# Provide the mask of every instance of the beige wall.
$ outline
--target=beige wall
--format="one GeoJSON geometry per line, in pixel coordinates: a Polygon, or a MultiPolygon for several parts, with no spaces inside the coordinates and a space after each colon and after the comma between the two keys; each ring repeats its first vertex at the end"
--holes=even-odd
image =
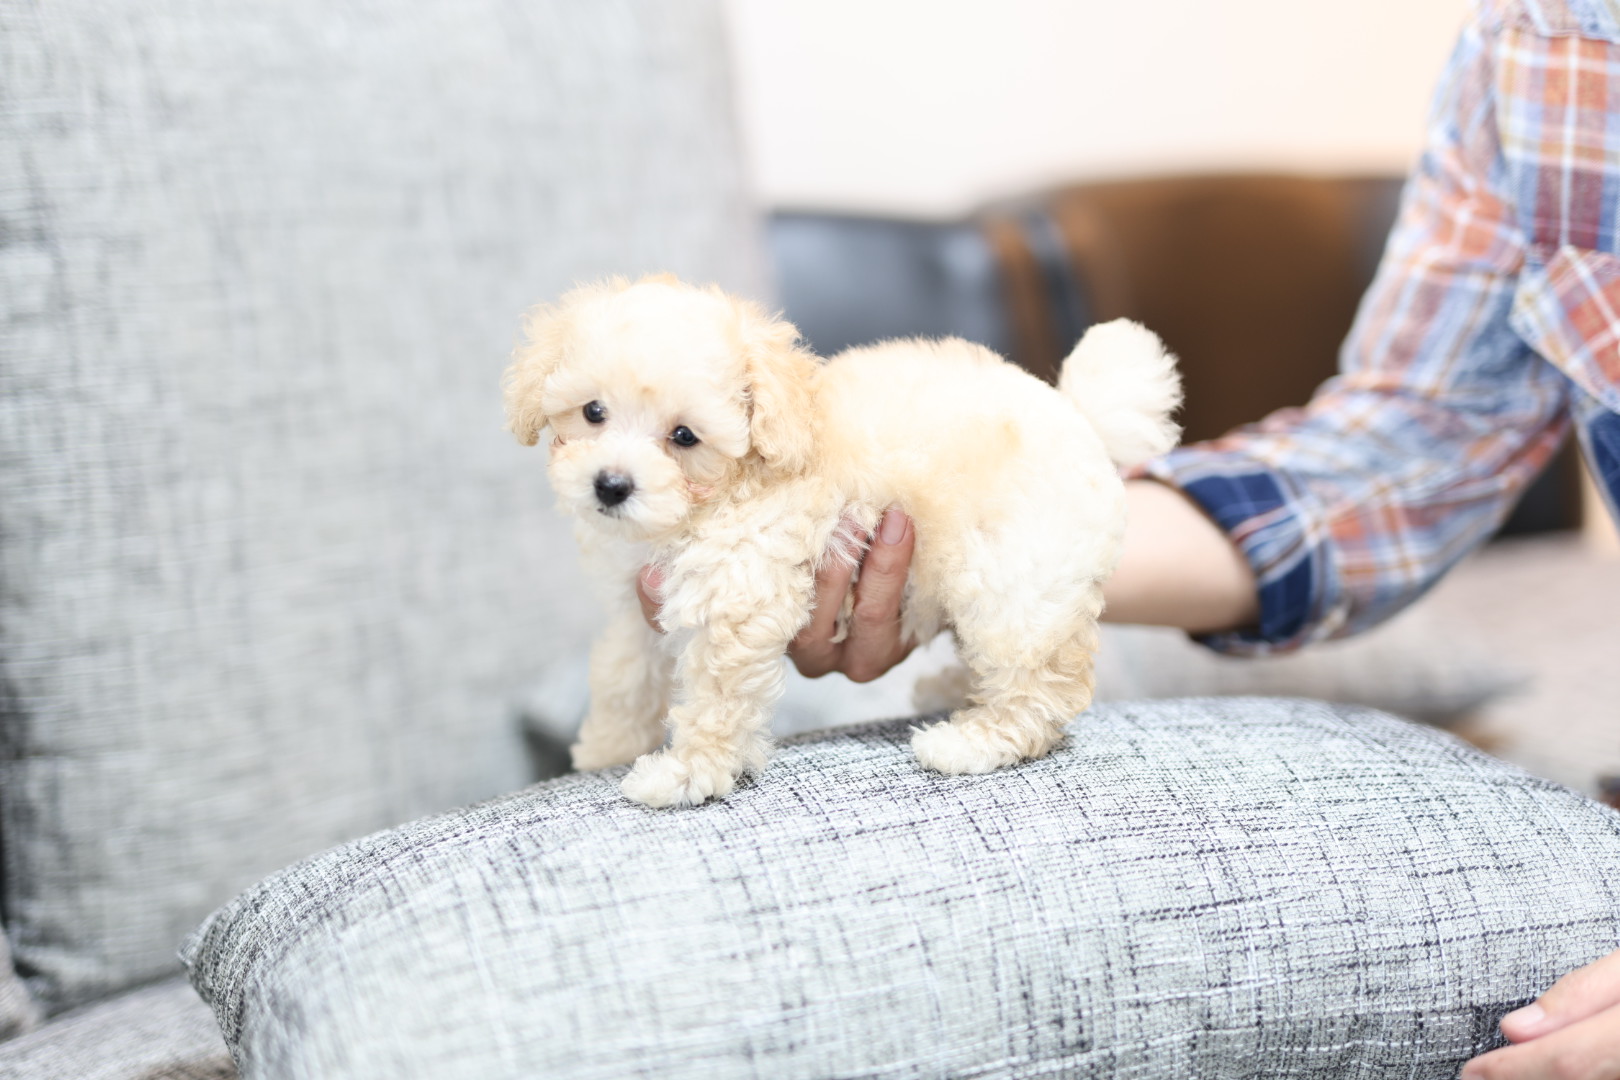
{"type": "Polygon", "coordinates": [[[943,215],[959,212],[983,200],[1066,179],[1191,169],[1279,168],[1312,171],[1404,171],[1419,147],[1427,100],[1466,11],[1465,0],[922,0],[727,0],[745,137],[757,192],[770,205],[943,215]]]}

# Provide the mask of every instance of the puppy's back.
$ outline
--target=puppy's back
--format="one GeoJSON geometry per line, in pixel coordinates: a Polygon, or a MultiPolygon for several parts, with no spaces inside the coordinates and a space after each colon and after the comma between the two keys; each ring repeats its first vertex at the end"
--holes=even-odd
{"type": "Polygon", "coordinates": [[[1041,499],[1043,493],[1113,470],[1100,437],[1080,410],[1055,389],[983,347],[960,339],[902,339],[848,350],[832,358],[819,372],[818,398],[824,459],[830,472],[854,488],[859,498],[881,505],[899,504],[914,516],[939,503],[941,513],[971,513],[982,520],[1007,500],[1041,499]]]}

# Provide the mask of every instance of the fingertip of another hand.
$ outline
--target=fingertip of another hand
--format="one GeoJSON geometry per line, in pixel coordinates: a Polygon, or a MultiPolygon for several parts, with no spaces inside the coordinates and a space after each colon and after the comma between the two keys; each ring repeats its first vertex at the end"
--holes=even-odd
{"type": "Polygon", "coordinates": [[[1535,1037],[1546,1025],[1548,1017],[1544,1008],[1538,1003],[1533,1003],[1505,1015],[1500,1023],[1503,1034],[1511,1041],[1516,1042],[1522,1041],[1535,1037]]]}
{"type": "Polygon", "coordinates": [[[1458,1080],[1488,1080],[1499,1073],[1498,1064],[1500,1055],[1505,1052],[1502,1048],[1471,1059],[1464,1064],[1458,1075],[1458,1080]]]}

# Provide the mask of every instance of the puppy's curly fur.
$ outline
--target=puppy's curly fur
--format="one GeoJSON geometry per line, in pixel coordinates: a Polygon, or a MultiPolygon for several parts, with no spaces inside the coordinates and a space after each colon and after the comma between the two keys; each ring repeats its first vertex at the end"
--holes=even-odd
{"type": "Polygon", "coordinates": [[[510,429],[528,446],[551,429],[549,475],[563,510],[572,515],[587,568],[605,585],[614,613],[591,654],[591,706],[572,755],[578,769],[634,762],[621,790],[652,807],[697,803],[729,793],[740,774],[764,767],[770,711],[782,688],[784,649],[810,618],[815,573],[823,559],[849,557],[849,545],[833,541],[848,520],[868,534],[887,506],[900,506],[914,521],[916,544],[904,601],[902,632],[918,642],[953,629],[962,663],[960,705],[949,720],[916,732],[912,745],[922,765],[946,773],[980,773],[1047,753],[1091,700],[1101,586],[1117,561],[1124,522],[1123,488],[1116,469],[1170,449],[1179,434],[1169,418],[1181,392],[1173,361],[1154,334],[1123,320],[1092,329],[1065,363],[1058,391],[966,340],[906,340],[849,350],[824,363],[800,346],[795,328],[751,303],[663,276],[589,284],[534,312],[503,383],[510,429]],[[663,571],[663,636],[645,626],[634,590],[638,571],[649,563],[663,571]]]}

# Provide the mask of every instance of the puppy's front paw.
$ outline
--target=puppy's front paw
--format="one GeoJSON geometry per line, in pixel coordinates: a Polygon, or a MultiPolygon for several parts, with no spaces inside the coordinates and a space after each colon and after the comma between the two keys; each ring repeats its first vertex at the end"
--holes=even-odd
{"type": "Polygon", "coordinates": [[[685,806],[699,804],[712,797],[721,798],[731,792],[742,770],[740,764],[736,767],[710,756],[698,756],[685,760],[668,750],[641,756],[621,784],[621,792],[632,800],[653,807],[685,806]]]}
{"type": "Polygon", "coordinates": [[[967,726],[947,721],[916,730],[911,741],[914,752],[923,766],[948,775],[983,774],[1020,761],[1024,756],[1000,733],[977,725],[967,726]]]}

